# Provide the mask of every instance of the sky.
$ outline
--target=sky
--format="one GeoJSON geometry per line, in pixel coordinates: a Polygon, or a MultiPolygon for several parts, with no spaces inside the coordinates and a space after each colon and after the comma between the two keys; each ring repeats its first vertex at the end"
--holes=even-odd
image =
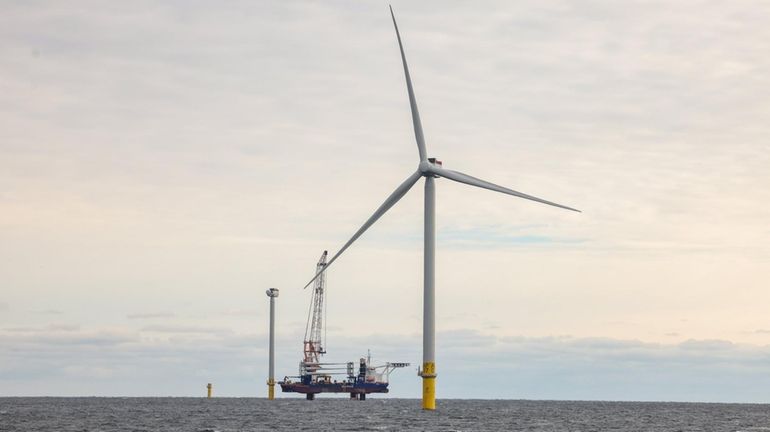
{"type": "MultiPolygon", "coordinates": [[[[415,170],[418,161],[401,62],[387,3],[378,1],[3,2],[0,10],[0,395],[200,396],[211,381],[216,396],[266,396],[268,287],[277,287],[277,376],[296,375],[311,293],[303,289],[323,249],[334,253],[398,185],[415,170]]],[[[429,153],[449,168],[582,210],[580,214],[437,179],[437,398],[482,398],[770,402],[770,110],[770,7],[764,2],[548,1],[393,2],[409,63],[429,153]]],[[[420,183],[336,262],[328,274],[327,360],[352,362],[370,350],[376,361],[411,362],[412,367],[393,373],[389,397],[419,398],[422,325],[422,188],[420,183]]]]}

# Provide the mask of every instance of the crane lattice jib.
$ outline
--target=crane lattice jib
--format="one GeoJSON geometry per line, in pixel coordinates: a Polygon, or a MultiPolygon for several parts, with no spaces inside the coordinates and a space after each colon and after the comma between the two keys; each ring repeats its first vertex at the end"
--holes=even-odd
{"type": "MultiPolygon", "coordinates": [[[[320,362],[321,355],[325,354],[325,335],[323,326],[324,322],[324,305],[325,293],[326,271],[314,280],[313,294],[307,320],[304,342],[304,363],[311,368],[320,362]]],[[[317,274],[323,270],[327,263],[327,251],[324,251],[317,264],[316,271],[317,274]]]]}

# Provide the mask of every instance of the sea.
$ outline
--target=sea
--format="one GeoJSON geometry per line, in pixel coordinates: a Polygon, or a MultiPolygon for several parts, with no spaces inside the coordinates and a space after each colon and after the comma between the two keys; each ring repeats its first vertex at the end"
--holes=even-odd
{"type": "Polygon", "coordinates": [[[498,400],[438,400],[437,411],[421,411],[419,399],[369,399],[364,401],[324,398],[309,401],[299,399],[217,398],[58,398],[52,397],[22,398],[0,398],[0,432],[61,431],[181,431],[187,432],[244,431],[770,431],[770,404],[722,404],[700,403],[565,401],[498,400]]]}

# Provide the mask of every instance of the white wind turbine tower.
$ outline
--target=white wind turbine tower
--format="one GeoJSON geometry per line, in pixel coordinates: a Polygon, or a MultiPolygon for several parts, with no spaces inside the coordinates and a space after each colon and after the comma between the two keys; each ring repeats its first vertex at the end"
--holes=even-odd
{"type": "Polygon", "coordinates": [[[423,363],[421,375],[423,382],[422,408],[426,410],[435,410],[435,381],[436,377],[435,358],[435,191],[434,178],[444,178],[458,182],[573,211],[579,212],[579,210],[552,202],[497,185],[460,172],[446,169],[434,158],[428,158],[419,113],[398,27],[391,6],[390,10],[398,40],[410,104],[415,136],[420,159],[417,170],[400,185],[395,190],[372,215],[313,278],[305,287],[309,286],[315,279],[331,266],[342,253],[371,226],[406,194],[421,177],[425,177],[424,218],[424,279],[423,322],[423,363]]]}

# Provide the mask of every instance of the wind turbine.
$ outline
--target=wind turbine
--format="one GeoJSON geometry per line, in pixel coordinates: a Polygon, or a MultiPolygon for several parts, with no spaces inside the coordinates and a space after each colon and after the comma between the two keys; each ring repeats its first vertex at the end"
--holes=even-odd
{"type": "Polygon", "coordinates": [[[400,35],[392,7],[389,7],[398,41],[410,104],[414,130],[419,156],[418,169],[402,183],[395,190],[329,261],[326,266],[307,283],[306,288],[326,270],[330,267],[343,252],[409,191],[420,178],[425,177],[424,216],[424,284],[423,317],[423,362],[421,375],[423,382],[422,409],[435,410],[435,382],[436,378],[435,357],[435,191],[434,178],[444,178],[458,182],[573,211],[580,212],[579,210],[516,191],[460,172],[443,168],[441,162],[427,156],[426,146],[412,83],[400,35]]]}

